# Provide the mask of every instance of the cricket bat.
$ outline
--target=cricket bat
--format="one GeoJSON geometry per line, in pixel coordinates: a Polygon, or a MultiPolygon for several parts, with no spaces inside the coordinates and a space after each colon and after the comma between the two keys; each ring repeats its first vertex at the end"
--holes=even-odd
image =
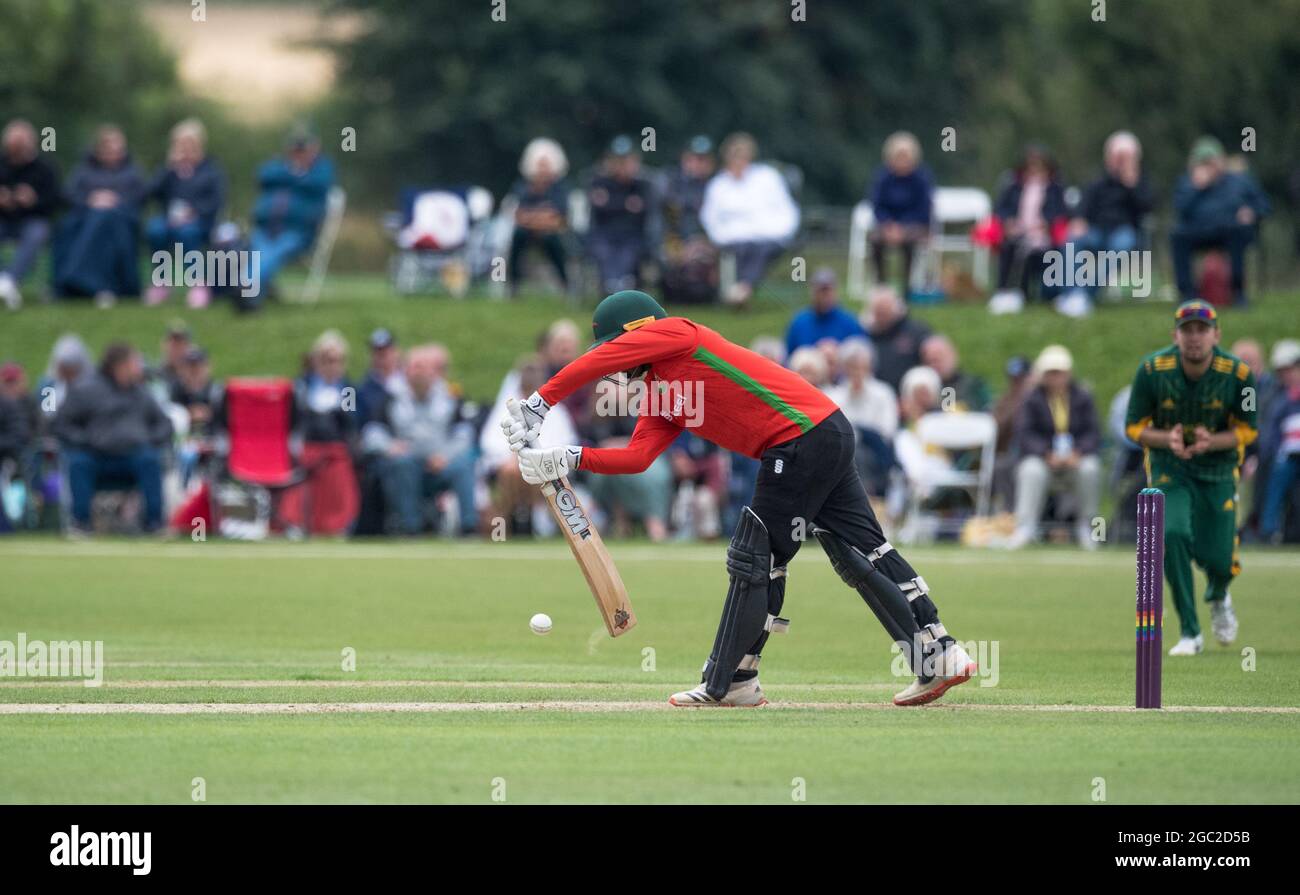
{"type": "Polygon", "coordinates": [[[610,636],[617,637],[634,627],[637,620],[629,601],[624,583],[598,532],[566,478],[542,484],[541,490],[591,590],[610,636]]]}
{"type": "MultiPolygon", "coordinates": [[[[624,583],[598,532],[566,477],[544,483],[541,487],[542,493],[582,572],[594,597],[610,637],[617,637],[634,627],[637,620],[630,604],[624,583]]],[[[512,398],[508,403],[509,412],[514,416],[518,413],[516,402],[512,398]]]]}

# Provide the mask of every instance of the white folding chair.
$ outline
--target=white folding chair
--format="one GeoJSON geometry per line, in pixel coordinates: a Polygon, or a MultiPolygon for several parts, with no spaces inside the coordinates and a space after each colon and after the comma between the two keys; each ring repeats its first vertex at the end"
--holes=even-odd
{"type": "Polygon", "coordinates": [[[316,239],[308,274],[300,296],[302,302],[313,303],[319,300],[320,295],[346,207],[346,191],[340,186],[332,186],[327,194],[325,215],[316,239]]]}
{"type": "Polygon", "coordinates": [[[974,226],[992,215],[992,201],[988,193],[978,188],[956,187],[939,187],[934,191],[930,238],[927,247],[934,282],[939,282],[942,269],[942,255],[949,253],[971,254],[972,258],[972,270],[975,281],[983,288],[987,288],[989,276],[989,251],[987,247],[976,245],[971,236],[974,226]],[[956,232],[949,232],[949,228],[961,228],[956,232]]]}
{"type": "MultiPolygon", "coordinates": [[[[927,413],[917,421],[916,434],[924,449],[939,449],[949,452],[979,450],[979,469],[971,470],[951,469],[931,472],[927,480],[930,490],[953,488],[968,491],[974,500],[976,516],[987,516],[990,508],[997,430],[996,420],[991,414],[953,411],[927,413]]],[[[936,531],[935,516],[923,510],[921,489],[913,487],[909,501],[908,519],[900,538],[903,542],[916,541],[919,533],[936,531]]]]}
{"type": "Polygon", "coordinates": [[[868,283],[867,259],[868,251],[868,235],[874,223],[874,216],[871,204],[862,200],[852,210],[849,242],[847,280],[846,289],[848,297],[863,302],[866,298],[868,283]]]}

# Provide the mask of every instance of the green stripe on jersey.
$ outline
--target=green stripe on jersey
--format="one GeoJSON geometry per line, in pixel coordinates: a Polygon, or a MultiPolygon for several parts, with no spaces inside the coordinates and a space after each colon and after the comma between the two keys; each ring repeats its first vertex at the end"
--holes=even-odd
{"type": "Polygon", "coordinates": [[[698,347],[694,353],[693,357],[722,374],[798,425],[804,434],[812,428],[813,424],[807,415],[791,406],[766,387],[733,365],[702,347],[698,347]]]}

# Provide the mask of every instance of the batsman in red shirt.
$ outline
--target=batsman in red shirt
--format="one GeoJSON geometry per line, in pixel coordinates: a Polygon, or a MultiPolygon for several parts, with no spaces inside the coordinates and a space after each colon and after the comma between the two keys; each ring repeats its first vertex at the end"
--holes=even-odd
{"type": "Polygon", "coordinates": [[[724,448],[762,461],[751,506],[744,510],[726,553],[730,583],[716,637],[698,687],[671,696],[674,706],[757,706],[767,703],[758,680],[759,658],[770,633],[784,631],[789,621],[782,616],[787,566],[808,530],[818,539],[839,576],[859,593],[906,656],[917,678],[893,698],[896,705],[928,704],[975,673],[977,667],[941,623],[925,582],[885,539],[854,464],[855,432],[835,403],[796,374],[723,338],[717,332],[682,317],[670,317],[650,295],[632,290],[610,294],[593,314],[594,343],[583,356],[564,367],[502,422],[524,479],[538,485],[577,470],[614,475],[641,472],[686,428],[724,448]],[[531,448],[549,408],[586,383],[618,372],[647,389],[636,428],[626,448],[604,449],[575,446],[531,448]]]}

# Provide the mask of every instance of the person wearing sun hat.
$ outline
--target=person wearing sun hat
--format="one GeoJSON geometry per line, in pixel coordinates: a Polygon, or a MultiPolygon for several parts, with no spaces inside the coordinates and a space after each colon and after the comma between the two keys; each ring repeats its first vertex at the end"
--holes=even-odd
{"type": "Polygon", "coordinates": [[[1210,604],[1213,631],[1217,640],[1225,646],[1234,642],[1238,627],[1228,588],[1241,569],[1237,551],[1237,481],[1245,448],[1257,438],[1257,386],[1254,374],[1244,362],[1219,347],[1221,333],[1216,309],[1198,298],[1179,305],[1174,316],[1173,344],[1145,357],[1135,375],[1126,418],[1128,436],[1144,449],[1148,485],[1165,493],[1165,571],[1181,626],[1181,636],[1170,656],[1196,655],[1204,648],[1194,600],[1192,562],[1201,567],[1207,577],[1206,601],[1210,604]]]}
{"type": "Polygon", "coordinates": [[[1015,442],[1019,459],[1016,469],[1015,502],[1017,528],[1009,543],[1009,547],[1022,547],[1035,539],[1049,492],[1073,491],[1077,510],[1075,534],[1079,547],[1093,550],[1099,545],[1094,536],[1102,469],[1100,458],[1101,431],[1092,394],[1074,379],[1072,354],[1064,345],[1049,345],[1040,353],[1033,366],[1038,383],[1026,398],[1017,418],[1015,442]]]}

